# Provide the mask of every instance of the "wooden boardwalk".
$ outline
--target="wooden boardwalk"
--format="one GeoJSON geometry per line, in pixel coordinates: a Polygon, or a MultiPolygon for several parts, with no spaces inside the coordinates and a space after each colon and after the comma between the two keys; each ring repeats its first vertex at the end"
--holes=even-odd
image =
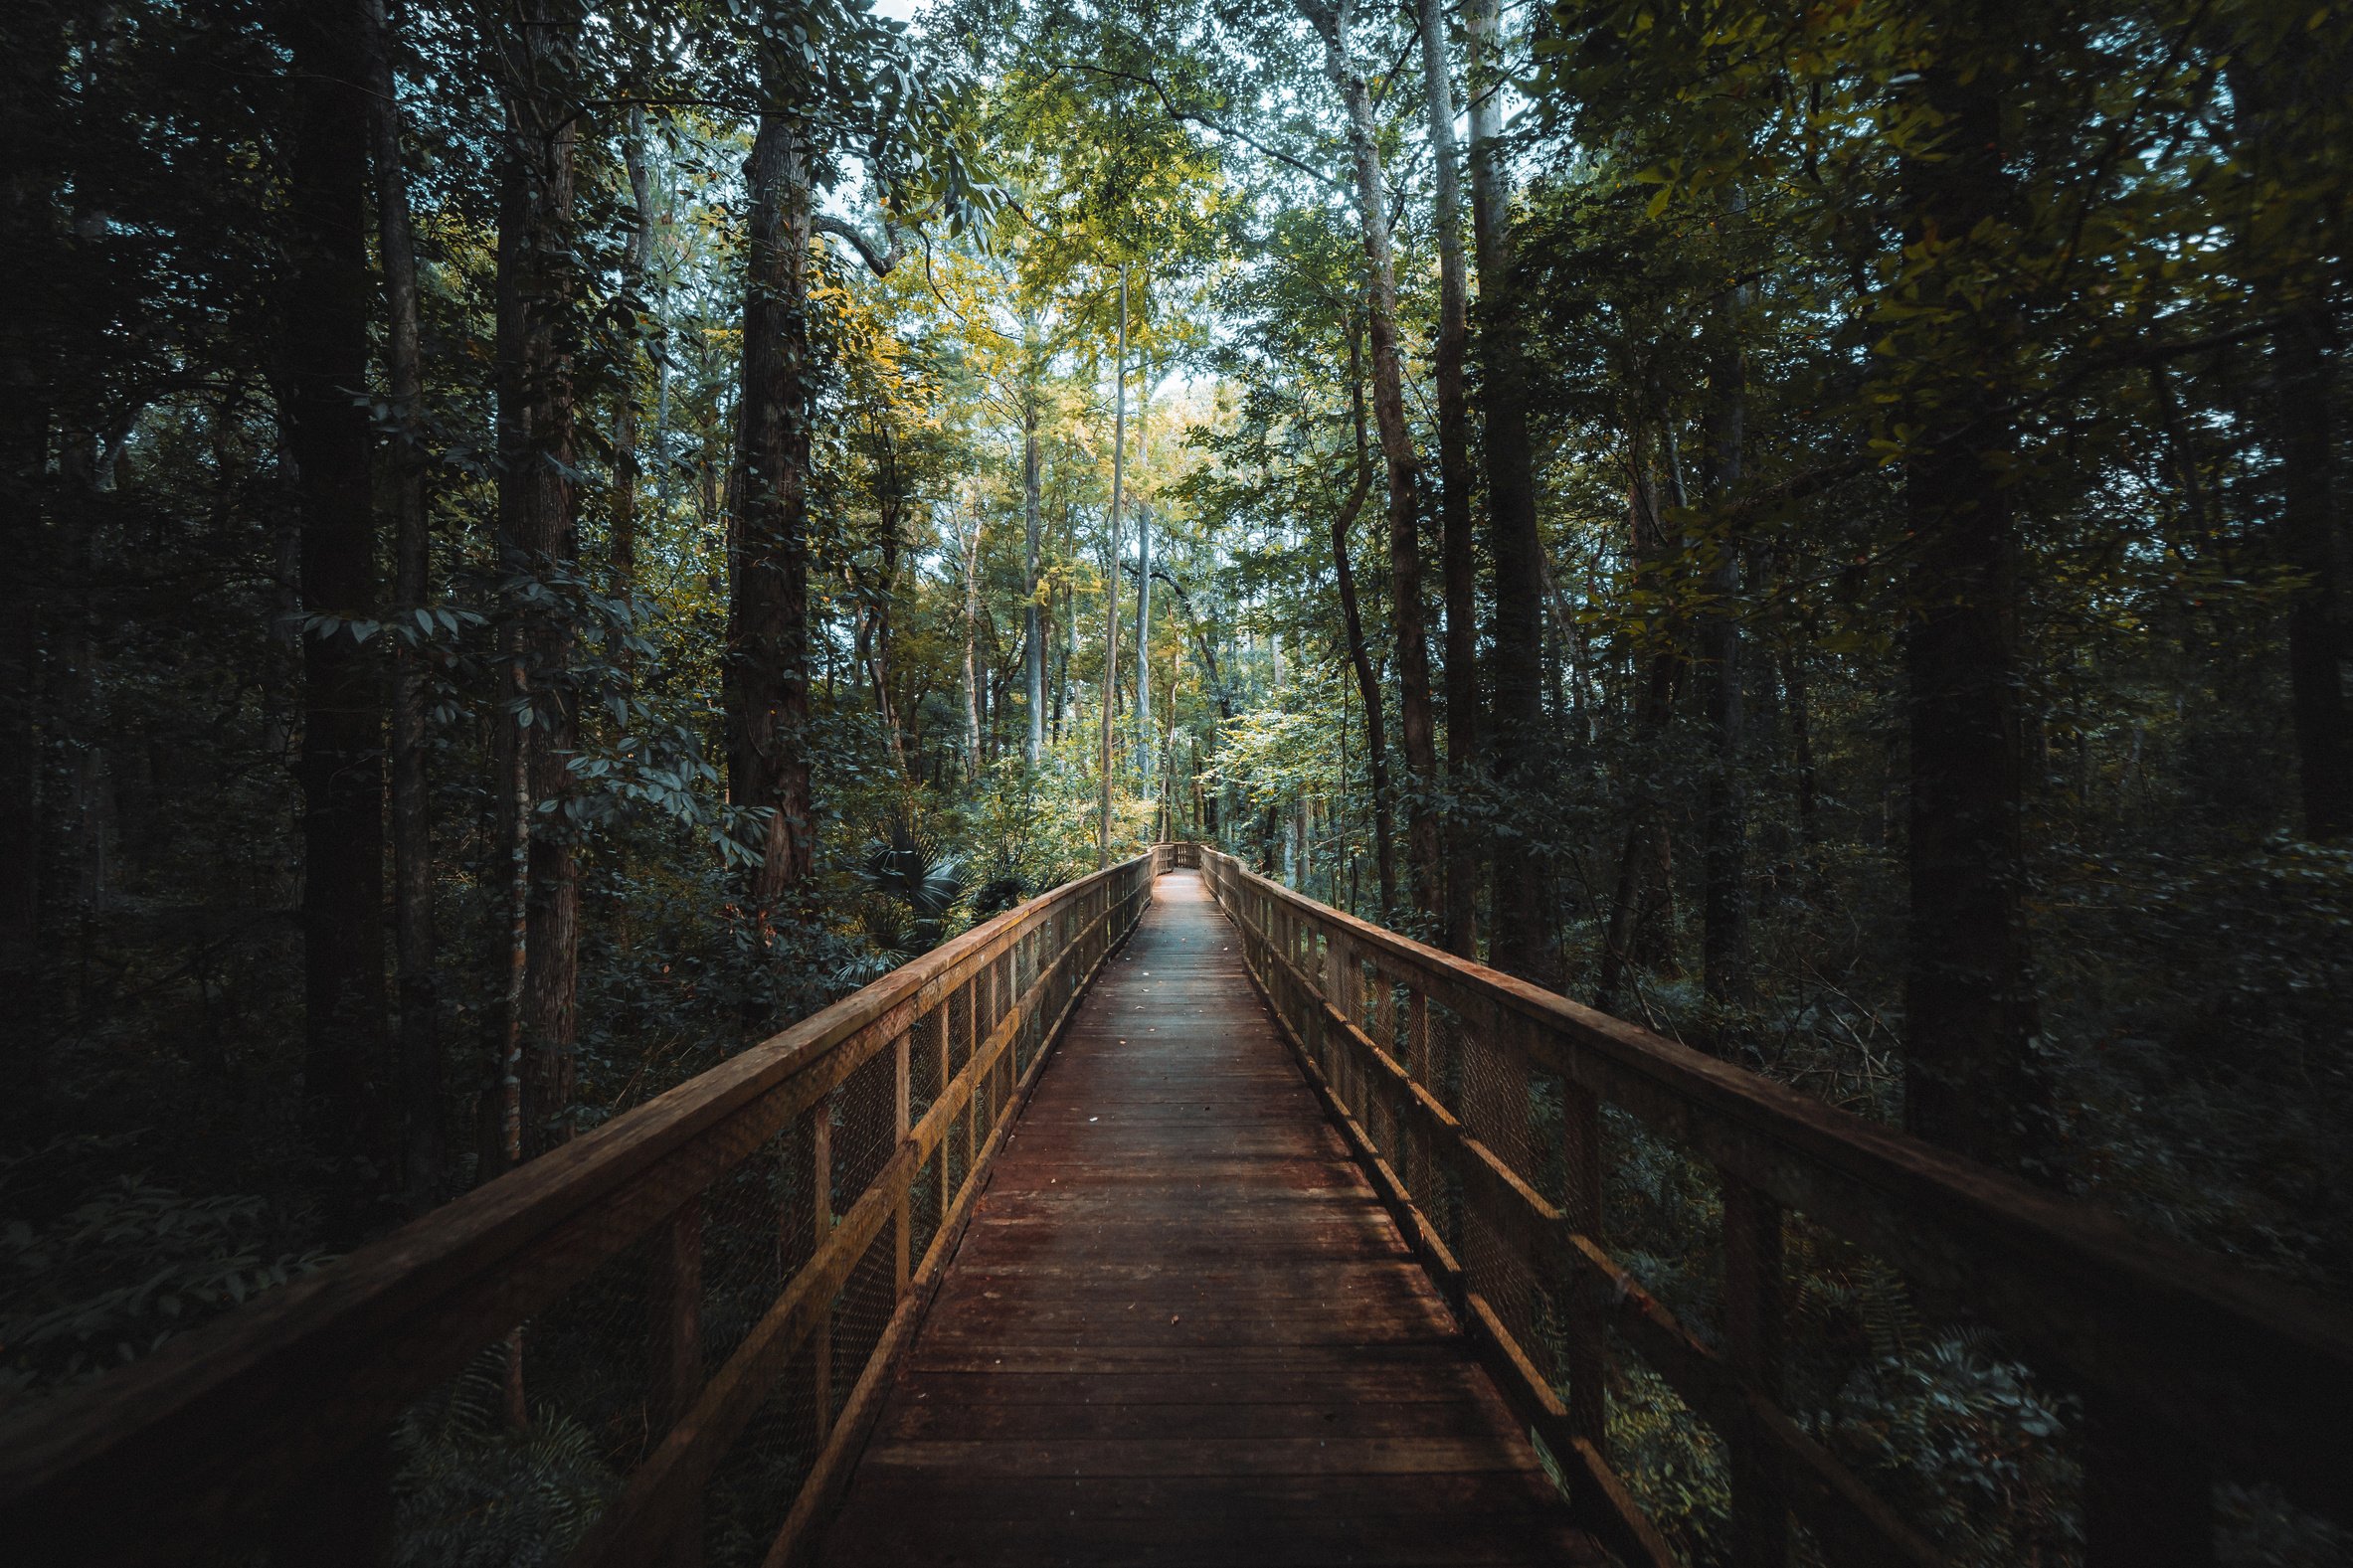
{"type": "Polygon", "coordinates": [[[1567,1524],[1561,1500],[1294,1065],[1241,963],[1239,940],[1189,871],[1164,876],[1135,938],[1106,968],[1038,1082],[884,1405],[823,1546],[822,1561],[845,1568],[898,1564],[1152,1565],[1500,1564],[1606,1560],[1567,1524]]]}

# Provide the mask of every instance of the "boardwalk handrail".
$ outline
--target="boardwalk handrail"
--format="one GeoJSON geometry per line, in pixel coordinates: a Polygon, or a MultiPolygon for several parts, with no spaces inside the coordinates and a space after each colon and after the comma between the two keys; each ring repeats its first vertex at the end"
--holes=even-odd
{"type": "Polygon", "coordinates": [[[1025,1088],[1087,981],[1145,909],[1153,875],[1184,856],[1165,845],[1008,911],[738,1056],[319,1272],[174,1341],[146,1360],[35,1408],[0,1434],[0,1540],[80,1563],[163,1562],[242,1541],[274,1541],[277,1559],[358,1564],[383,1556],[392,1531],[389,1429],[406,1408],[487,1358],[518,1357],[517,1390],[534,1377],[529,1324],[596,1282],[643,1358],[634,1407],[608,1429],[644,1433],[619,1464],[624,1481],[573,1562],[689,1562],[708,1481],[734,1439],[763,1408],[796,1418],[807,1462],[780,1519],[761,1524],[771,1563],[790,1559],[822,1509],[894,1349],[904,1340],[1025,1088]],[[733,1345],[713,1346],[709,1318],[725,1280],[733,1345]]]}
{"type": "Polygon", "coordinates": [[[1642,1029],[1329,908],[1203,849],[1203,879],[1242,935],[1246,960],[1310,1074],[1424,1261],[1485,1346],[1500,1382],[1565,1468],[1582,1511],[1629,1556],[1665,1556],[1607,1462],[1605,1399],[1612,1329],[1722,1441],[1728,1451],[1734,1561],[1784,1562],[1793,1511],[1834,1562],[1929,1562],[1943,1558],[1782,1409],[1785,1215],[1792,1213],[1893,1265],[1917,1286],[2016,1338],[2039,1371],[2083,1397],[2083,1530],[2089,1563],[2211,1562],[2213,1479],[2273,1483],[2302,1505],[2342,1517],[2353,1504],[2353,1320],[2329,1305],[2135,1234],[2094,1206],[2053,1195],[1642,1029]],[[1697,1337],[1602,1247],[1602,1105],[1715,1165],[1722,1190],[1723,1320],[1720,1349],[1697,1337]]]}

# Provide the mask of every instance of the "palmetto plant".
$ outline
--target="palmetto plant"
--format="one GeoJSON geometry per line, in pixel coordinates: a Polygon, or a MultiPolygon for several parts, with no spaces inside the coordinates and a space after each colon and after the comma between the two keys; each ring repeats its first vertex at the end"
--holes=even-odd
{"type": "Polygon", "coordinates": [[[909,812],[899,812],[878,826],[865,843],[856,870],[864,891],[853,914],[853,932],[864,951],[837,966],[832,977],[837,989],[854,989],[875,980],[938,945],[964,892],[963,860],[909,812]]]}

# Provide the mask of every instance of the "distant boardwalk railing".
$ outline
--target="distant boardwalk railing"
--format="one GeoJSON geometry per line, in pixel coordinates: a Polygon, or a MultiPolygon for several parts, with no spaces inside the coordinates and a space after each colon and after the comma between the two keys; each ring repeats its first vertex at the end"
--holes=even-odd
{"type": "Polygon", "coordinates": [[[443,1559],[519,1507],[511,1496],[436,1511],[420,1485],[465,1486],[463,1446],[439,1481],[415,1479],[458,1413],[489,1406],[492,1447],[502,1425],[548,1436],[509,1473],[517,1489],[558,1462],[586,1501],[543,1518],[571,1532],[573,1563],[690,1563],[712,1557],[779,1564],[795,1558],[841,1477],[893,1351],[910,1332],[1025,1086],[1094,970],[1146,908],[1155,871],[1192,859],[1188,846],[1164,846],[1011,910],[724,1064],[421,1219],[308,1280],[290,1286],[0,1430],[0,1556],[11,1562],[141,1563],[187,1560],[337,1564],[443,1559]]]}
{"type": "Polygon", "coordinates": [[[1718,1549],[1738,1565],[1791,1561],[1793,1515],[1825,1560],[1867,1565],[1946,1561],[1918,1496],[1885,1496],[1792,1417],[1788,1382],[1795,1365],[1786,1248],[1825,1268],[1837,1249],[1876,1260],[1908,1284],[1923,1311],[1998,1332],[2069,1413],[2063,1427],[2028,1439],[2056,1455],[1980,1452],[1957,1460],[1955,1481],[2003,1486],[2046,1457],[2076,1483],[2061,1553],[2097,1566],[2213,1562],[2216,1478],[2276,1487],[2293,1504],[2342,1519],[2353,1507],[2353,1329],[2339,1310],[2137,1237],[2094,1208],[2046,1193],[1614,1018],[1335,911],[1204,850],[1204,880],[1242,933],[1246,958],[1295,1048],[1404,1231],[1484,1348],[1498,1381],[1561,1466],[1581,1514],[1631,1562],[1671,1556],[1612,1466],[1610,1402],[1643,1367],[1708,1428],[1729,1474],[1729,1507],[1718,1549]],[[1605,1173],[1638,1137],[1681,1151],[1716,1222],[1713,1280],[1676,1279],[1675,1294],[1713,1321],[1683,1321],[1606,1248],[1605,1173]]]}

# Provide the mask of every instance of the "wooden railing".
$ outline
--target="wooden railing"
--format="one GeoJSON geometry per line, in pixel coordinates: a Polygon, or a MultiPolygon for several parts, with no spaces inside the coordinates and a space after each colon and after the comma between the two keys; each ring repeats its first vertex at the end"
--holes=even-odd
{"type": "Polygon", "coordinates": [[[1631,1025],[1330,909],[1204,850],[1203,878],[1241,934],[1246,959],[1307,1071],[1407,1236],[1484,1350],[1499,1383],[1562,1468],[1581,1515],[1630,1563],[1674,1560],[1611,1463],[1609,1399],[1627,1371],[1617,1346],[1651,1368],[1720,1442],[1729,1473],[1728,1557],[1745,1566],[1789,1561],[1794,1516],[1827,1561],[1870,1565],[1943,1562],[1939,1550],[1785,1409],[1786,1240],[1832,1237],[1894,1267],[1922,1303],[2001,1334],[2074,1416],[2050,1441],[2072,1445],[2083,1561],[2096,1566],[2212,1562],[2216,1477],[2278,1487],[2296,1505],[2341,1518],[2353,1505],[2353,1324],[2338,1310],[2139,1238],[2096,1209],[2038,1190],[1631,1025]],[[1713,1324],[1685,1323],[1609,1253],[1604,1221],[1605,1137],[1657,1136],[1713,1170],[1720,1224],[1713,1324]],[[1642,1132],[1605,1132],[1604,1106],[1620,1109],[1642,1132]]]}
{"type": "Polygon", "coordinates": [[[384,1560],[401,1532],[467,1527],[417,1517],[395,1497],[423,1408],[442,1408],[465,1379],[522,1432],[565,1424],[604,1481],[574,1564],[697,1563],[706,1524],[729,1537],[725,1556],[782,1565],[802,1552],[854,1452],[890,1361],[918,1318],[1019,1100],[1089,978],[1146,908],[1154,875],[1181,857],[1164,846],[1015,908],[745,1053],[349,1257],[20,1420],[0,1435],[0,1556],[22,1562],[154,1563],[195,1557],[346,1565],[384,1560]]]}

